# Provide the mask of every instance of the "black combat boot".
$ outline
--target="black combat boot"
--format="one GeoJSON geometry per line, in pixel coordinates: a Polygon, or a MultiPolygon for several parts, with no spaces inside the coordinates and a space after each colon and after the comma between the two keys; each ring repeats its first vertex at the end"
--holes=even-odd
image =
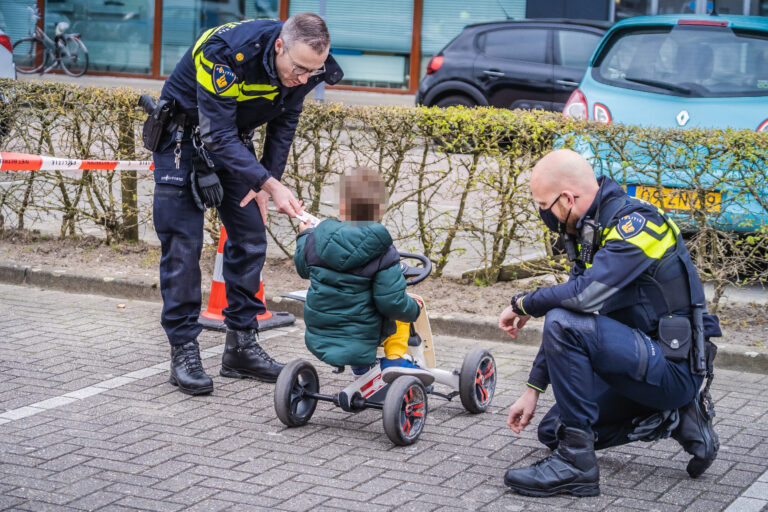
{"type": "Polygon", "coordinates": [[[222,357],[222,366],[220,372],[221,376],[233,378],[250,378],[274,384],[282,368],[286,365],[278,363],[271,358],[259,344],[256,330],[234,330],[227,328],[225,351],[222,357]]]}
{"type": "Polygon", "coordinates": [[[194,395],[210,394],[213,390],[213,384],[212,380],[205,372],[203,368],[200,356],[198,342],[194,340],[181,345],[173,345],[171,348],[171,365],[169,382],[185,394],[194,395]]]}
{"type": "Polygon", "coordinates": [[[579,429],[562,426],[558,432],[559,443],[554,452],[547,457],[526,468],[507,470],[504,480],[505,484],[519,493],[528,496],[545,497],[560,494],[570,494],[576,496],[599,496],[599,472],[594,449],[594,434],[579,429]]]}
{"type": "Polygon", "coordinates": [[[713,463],[719,449],[719,438],[714,429],[712,420],[715,416],[713,403],[708,392],[699,392],[694,399],[687,405],[679,410],[680,421],[678,426],[672,433],[672,437],[681,444],[685,451],[693,456],[686,467],[687,471],[692,478],[696,478],[703,474],[713,463]]]}

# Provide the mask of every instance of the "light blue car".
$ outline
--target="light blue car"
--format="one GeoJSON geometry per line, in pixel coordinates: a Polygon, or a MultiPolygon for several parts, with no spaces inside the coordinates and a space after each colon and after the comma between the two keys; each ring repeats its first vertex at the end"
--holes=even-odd
{"type": "MultiPolygon", "coordinates": [[[[603,37],[578,88],[572,94],[563,111],[565,116],[599,122],[667,128],[730,128],[768,133],[768,18],[738,16],[660,15],[630,18],[615,24],[603,37]]],[[[576,146],[599,167],[618,178],[627,186],[628,192],[662,206],[684,225],[692,222],[691,203],[704,200],[707,205],[709,223],[726,230],[750,232],[768,225],[768,181],[759,178],[750,188],[735,189],[734,173],[739,172],[740,164],[727,154],[713,161],[710,168],[697,170],[689,164],[698,157],[691,154],[670,151],[663,161],[664,172],[648,168],[653,165],[647,150],[638,147],[637,158],[630,167],[618,168],[619,163],[607,147],[596,147],[583,143],[576,146]],[[695,197],[691,190],[702,186],[709,189],[705,198],[695,197]]]]}

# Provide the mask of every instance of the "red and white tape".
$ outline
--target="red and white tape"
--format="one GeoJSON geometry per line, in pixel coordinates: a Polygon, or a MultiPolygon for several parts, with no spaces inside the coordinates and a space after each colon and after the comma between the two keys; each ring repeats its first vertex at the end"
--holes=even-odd
{"type": "Polygon", "coordinates": [[[34,171],[43,170],[47,171],[82,170],[154,170],[154,163],[150,161],[129,161],[89,160],[70,159],[10,152],[0,152],[0,171],[34,171]]]}

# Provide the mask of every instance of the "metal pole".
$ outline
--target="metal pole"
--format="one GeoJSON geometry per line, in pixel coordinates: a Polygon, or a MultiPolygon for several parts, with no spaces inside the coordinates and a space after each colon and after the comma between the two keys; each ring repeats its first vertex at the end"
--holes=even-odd
{"type": "Polygon", "coordinates": [[[751,1],[749,0],[743,0],[743,14],[747,16],[751,15],[751,1]]]}
{"type": "MultiPolygon", "coordinates": [[[[315,100],[318,101],[323,102],[324,100],[325,82],[320,82],[315,88],[315,100]]],[[[320,0],[319,3],[318,15],[325,20],[326,14],[326,0],[320,0]]]]}
{"type": "Polygon", "coordinates": [[[608,20],[612,23],[616,22],[615,17],[615,1],[613,0],[608,0],[609,10],[608,20]]]}
{"type": "Polygon", "coordinates": [[[650,10],[649,14],[652,15],[657,15],[658,13],[659,5],[659,1],[657,0],[651,0],[650,6],[650,10]]]}
{"type": "Polygon", "coordinates": [[[695,14],[707,14],[707,0],[696,0],[695,9],[695,14]]]}

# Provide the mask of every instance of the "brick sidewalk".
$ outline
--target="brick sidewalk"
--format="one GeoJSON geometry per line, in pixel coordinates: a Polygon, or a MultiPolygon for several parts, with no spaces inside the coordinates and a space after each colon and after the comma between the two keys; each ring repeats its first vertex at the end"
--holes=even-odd
{"type": "MultiPolygon", "coordinates": [[[[507,466],[530,463],[547,454],[531,429],[518,438],[505,425],[507,408],[517,397],[536,349],[489,342],[483,345],[493,351],[501,378],[491,413],[469,416],[458,403],[430,396],[430,415],[419,442],[408,448],[394,448],[384,434],[379,413],[370,409],[354,416],[321,402],[308,426],[288,430],[274,417],[271,385],[218,377],[223,334],[206,332],[200,338],[206,370],[214,377],[215,391],[211,397],[187,397],[167,383],[169,351],[159,323],[160,304],[0,285],[0,479],[0,508],[19,510],[366,510],[539,510],[707,510],[751,511],[768,510],[768,400],[765,393],[768,376],[719,370],[713,388],[717,406],[717,429],[722,442],[719,458],[702,479],[692,481],[685,472],[687,457],[673,440],[639,443],[599,453],[602,496],[595,498],[529,498],[507,492],[501,480],[507,466]]],[[[300,357],[316,363],[303,346],[301,323],[294,327],[268,333],[265,347],[281,361],[300,357]]],[[[456,368],[474,342],[441,336],[436,339],[440,368],[456,368]]],[[[323,392],[336,392],[352,377],[332,375],[329,368],[317,362],[323,392]]],[[[550,391],[541,400],[539,418],[553,398],[550,391]]]]}

